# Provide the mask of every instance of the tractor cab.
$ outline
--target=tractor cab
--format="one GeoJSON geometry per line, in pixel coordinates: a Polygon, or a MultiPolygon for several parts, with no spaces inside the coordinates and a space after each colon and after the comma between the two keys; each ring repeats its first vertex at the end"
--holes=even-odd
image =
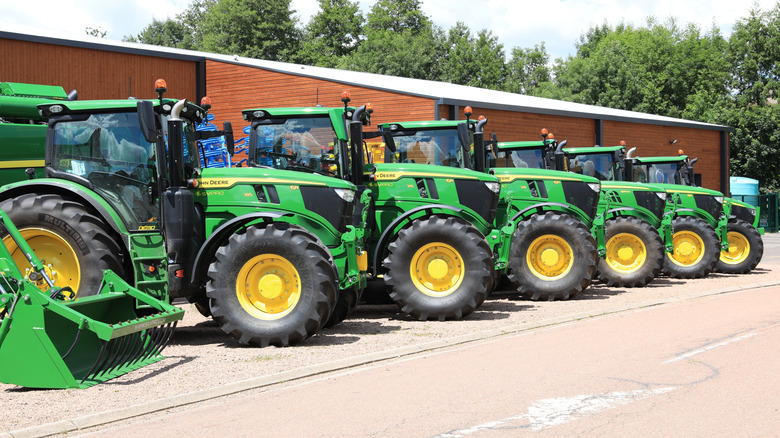
{"type": "Polygon", "coordinates": [[[680,150],[678,156],[650,157],[633,157],[634,147],[628,153],[626,159],[626,180],[641,182],[673,184],[689,186],[697,186],[693,169],[693,165],[698,159],[691,159],[680,150]]]}

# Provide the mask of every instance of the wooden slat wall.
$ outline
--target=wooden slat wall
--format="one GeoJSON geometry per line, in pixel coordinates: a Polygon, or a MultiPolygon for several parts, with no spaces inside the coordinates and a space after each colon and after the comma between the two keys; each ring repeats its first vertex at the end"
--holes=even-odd
{"type": "Polygon", "coordinates": [[[256,108],[313,106],[318,103],[326,107],[343,106],[340,99],[342,91],[347,90],[351,93],[351,105],[358,106],[371,103],[373,107],[372,125],[396,120],[428,120],[434,117],[435,104],[432,99],[343,84],[335,82],[275,72],[262,69],[206,60],[207,94],[211,99],[213,107],[210,112],[216,116],[214,122],[219,128],[225,120],[231,121],[237,136],[242,128],[248,124],[241,117],[241,110],[256,108]]]}
{"type": "Polygon", "coordinates": [[[605,121],[604,126],[604,140],[606,145],[617,145],[621,140],[625,140],[629,148],[636,147],[636,154],[640,156],[662,156],[677,155],[679,149],[683,149],[684,153],[690,157],[699,159],[694,165],[695,173],[702,173],[702,187],[720,191],[727,190],[726,186],[721,188],[720,131],[621,122],[605,121]],[[670,141],[677,139],[677,143],[671,145],[670,141]]]}
{"type": "Polygon", "coordinates": [[[76,88],[80,100],[93,99],[123,99],[129,97],[130,84],[132,80],[132,96],[138,98],[155,98],[154,83],[157,78],[166,79],[168,86],[168,97],[185,98],[195,102],[196,96],[196,62],[89,49],[0,38],[0,59],[4,60],[0,65],[0,81],[29,83],[62,86],[67,93],[76,88]]]}

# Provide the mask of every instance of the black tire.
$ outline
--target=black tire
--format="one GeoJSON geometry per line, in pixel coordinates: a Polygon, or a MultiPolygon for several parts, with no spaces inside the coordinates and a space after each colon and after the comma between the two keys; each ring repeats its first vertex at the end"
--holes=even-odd
{"type": "Polygon", "coordinates": [[[390,296],[400,308],[402,312],[420,320],[437,320],[460,319],[470,314],[483,303],[491,286],[493,263],[492,253],[484,237],[474,226],[459,218],[434,215],[429,218],[414,220],[410,226],[400,231],[397,237],[388,247],[388,255],[382,263],[386,271],[384,278],[390,296]],[[413,279],[410,270],[416,259],[420,267],[428,266],[428,272],[420,271],[420,277],[413,279]],[[431,272],[431,268],[440,273],[443,268],[448,271],[437,278],[431,272]],[[439,285],[433,283],[441,280],[439,285]]]}
{"type": "Polygon", "coordinates": [[[264,347],[269,345],[286,346],[297,344],[316,333],[330,317],[330,310],[336,298],[337,277],[329,260],[329,252],[316,236],[297,226],[284,223],[276,223],[262,227],[252,226],[243,233],[232,235],[224,245],[219,248],[209,268],[206,289],[212,316],[226,333],[230,334],[242,344],[264,347]],[[237,289],[242,277],[248,286],[257,287],[264,281],[279,285],[271,298],[257,290],[248,287],[237,289]],[[289,298],[286,305],[272,303],[276,299],[289,298]],[[253,291],[259,294],[250,302],[253,291]],[[277,290],[288,286],[290,290],[277,290]],[[258,307],[267,304],[266,310],[258,307]]]}
{"type": "Polygon", "coordinates": [[[721,251],[718,262],[715,268],[716,272],[732,274],[744,274],[753,270],[758,264],[762,258],[764,249],[763,241],[758,231],[749,223],[739,219],[728,222],[729,244],[730,251],[721,251]]]}
{"type": "Polygon", "coordinates": [[[686,279],[703,278],[711,273],[718,261],[720,253],[720,241],[714,229],[702,219],[685,216],[674,218],[672,225],[672,235],[674,243],[674,254],[665,253],[663,271],[673,278],[686,279]]]}
{"type": "Polygon", "coordinates": [[[598,260],[598,253],[595,240],[587,227],[579,220],[567,214],[547,212],[543,215],[535,215],[520,223],[513,237],[510,253],[510,271],[508,276],[518,291],[533,300],[565,300],[575,297],[590,285],[596,272],[598,260]],[[555,255],[555,259],[545,267],[542,252],[555,255]],[[549,272],[540,272],[544,268],[549,272]]]}
{"type": "Polygon", "coordinates": [[[348,289],[339,291],[339,294],[334,307],[332,310],[331,316],[323,327],[330,328],[342,322],[351,315],[357,305],[361,295],[360,290],[357,286],[348,289]]]}
{"type": "MultiPolygon", "coordinates": [[[[111,236],[110,227],[99,217],[93,214],[83,204],[52,194],[26,194],[3,201],[0,206],[9,216],[18,229],[24,234],[33,233],[34,237],[25,237],[33,250],[46,265],[51,264],[53,270],[57,272],[53,279],[56,287],[69,286],[76,292],[76,296],[84,296],[95,295],[99,290],[103,277],[103,270],[110,269],[123,278],[125,273],[122,261],[123,250],[119,243],[111,236]]],[[[29,266],[26,259],[22,258],[16,261],[23,272],[29,266]]],[[[15,260],[23,255],[16,250],[15,260]]]]}
{"type": "Polygon", "coordinates": [[[664,261],[664,245],[657,229],[642,219],[631,217],[619,217],[612,220],[607,221],[605,225],[605,236],[606,254],[605,258],[600,259],[598,269],[599,277],[607,286],[628,287],[638,287],[645,286],[660,274],[664,261]]]}

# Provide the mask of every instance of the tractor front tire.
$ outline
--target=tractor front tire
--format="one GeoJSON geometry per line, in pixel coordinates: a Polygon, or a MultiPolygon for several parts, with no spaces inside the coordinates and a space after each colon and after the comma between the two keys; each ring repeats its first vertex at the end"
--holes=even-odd
{"type": "Polygon", "coordinates": [[[763,255],[764,247],[762,237],[755,228],[747,222],[739,219],[728,222],[728,229],[727,233],[728,237],[729,247],[729,251],[721,251],[718,263],[715,268],[716,272],[732,274],[744,274],[753,270],[758,265],[763,255]]]}
{"type": "Polygon", "coordinates": [[[428,218],[414,220],[411,225],[399,232],[397,237],[388,247],[388,255],[382,263],[386,271],[384,278],[390,298],[400,307],[402,312],[419,320],[449,320],[460,319],[472,313],[483,303],[492,285],[493,260],[491,251],[483,235],[471,224],[460,218],[435,215],[428,218]]]}
{"type": "MultiPolygon", "coordinates": [[[[33,251],[46,267],[45,271],[52,279],[56,287],[70,286],[76,293],[76,297],[94,295],[99,291],[103,277],[103,270],[110,269],[120,276],[124,276],[124,266],[121,258],[122,250],[120,245],[111,235],[111,228],[99,217],[92,213],[83,204],[52,194],[33,194],[23,195],[3,201],[0,206],[9,216],[33,251]]],[[[9,235],[0,236],[9,247],[15,262],[23,271],[30,266],[24,255],[13,242],[9,235]]],[[[36,284],[44,290],[49,288],[42,279],[36,284]]]]}
{"type": "Polygon", "coordinates": [[[673,254],[667,253],[664,259],[663,271],[673,278],[686,279],[703,278],[711,273],[718,261],[720,253],[720,241],[714,229],[702,219],[692,217],[682,216],[674,219],[672,225],[673,254]]]}
{"type": "Polygon", "coordinates": [[[264,227],[254,226],[247,228],[245,232],[232,235],[225,244],[218,249],[209,268],[206,289],[212,316],[226,333],[230,334],[242,344],[263,347],[270,345],[283,347],[296,344],[313,335],[323,326],[330,316],[337,294],[337,281],[327,248],[311,233],[300,227],[284,223],[274,223],[264,227]]]}
{"type": "Polygon", "coordinates": [[[664,246],[658,231],[647,222],[639,218],[627,217],[618,217],[607,222],[605,238],[606,256],[599,261],[598,271],[600,279],[605,282],[607,286],[628,287],[639,287],[647,285],[661,272],[664,260],[664,246]]]}
{"type": "Polygon", "coordinates": [[[595,275],[598,261],[598,253],[595,240],[585,224],[570,215],[548,212],[543,215],[535,215],[520,223],[513,237],[510,252],[510,271],[508,276],[518,291],[532,300],[565,300],[575,297],[589,285],[595,275]]]}

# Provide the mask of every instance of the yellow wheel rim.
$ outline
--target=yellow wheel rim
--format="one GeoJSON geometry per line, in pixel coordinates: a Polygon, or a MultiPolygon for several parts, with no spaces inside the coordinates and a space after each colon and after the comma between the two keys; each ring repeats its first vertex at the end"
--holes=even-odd
{"type": "Polygon", "coordinates": [[[443,297],[452,293],[459,287],[463,280],[465,272],[465,266],[459,253],[453,246],[437,242],[428,244],[417,250],[412,259],[410,267],[410,274],[414,284],[422,293],[434,297],[443,297]]]}
{"type": "Polygon", "coordinates": [[[573,252],[571,246],[560,236],[547,234],[535,239],[531,244],[526,255],[527,263],[532,273],[539,278],[548,281],[553,281],[561,278],[568,274],[572,267],[574,261],[573,252]]]}
{"type": "Polygon", "coordinates": [[[643,241],[634,234],[626,233],[620,233],[610,238],[606,244],[606,256],[605,260],[609,267],[616,271],[627,273],[631,273],[640,269],[645,263],[647,256],[647,251],[643,241]]]}
{"type": "Polygon", "coordinates": [[[672,262],[680,266],[686,267],[695,265],[703,259],[705,253],[703,240],[697,233],[690,231],[682,231],[672,234],[674,252],[668,255],[672,262]]]}
{"type": "Polygon", "coordinates": [[[282,318],[292,312],[301,297],[301,285],[299,273],[293,265],[286,259],[274,254],[263,254],[254,257],[245,263],[238,274],[236,282],[236,293],[241,306],[250,314],[256,318],[266,320],[274,320],[282,318]]]}
{"type": "Polygon", "coordinates": [[[723,263],[736,265],[745,261],[748,257],[750,253],[750,244],[747,238],[741,233],[733,231],[729,231],[727,235],[729,247],[728,251],[721,251],[720,259],[723,263]]]}
{"type": "MultiPolygon", "coordinates": [[[[44,265],[45,271],[56,287],[70,286],[77,294],[81,279],[81,270],[79,260],[75,251],[63,237],[47,229],[37,228],[20,228],[20,233],[44,265]]],[[[15,263],[27,276],[31,272],[28,260],[9,235],[3,238],[3,242],[9,250],[15,263]]],[[[35,283],[42,291],[50,288],[45,280],[41,279],[35,283]]]]}

